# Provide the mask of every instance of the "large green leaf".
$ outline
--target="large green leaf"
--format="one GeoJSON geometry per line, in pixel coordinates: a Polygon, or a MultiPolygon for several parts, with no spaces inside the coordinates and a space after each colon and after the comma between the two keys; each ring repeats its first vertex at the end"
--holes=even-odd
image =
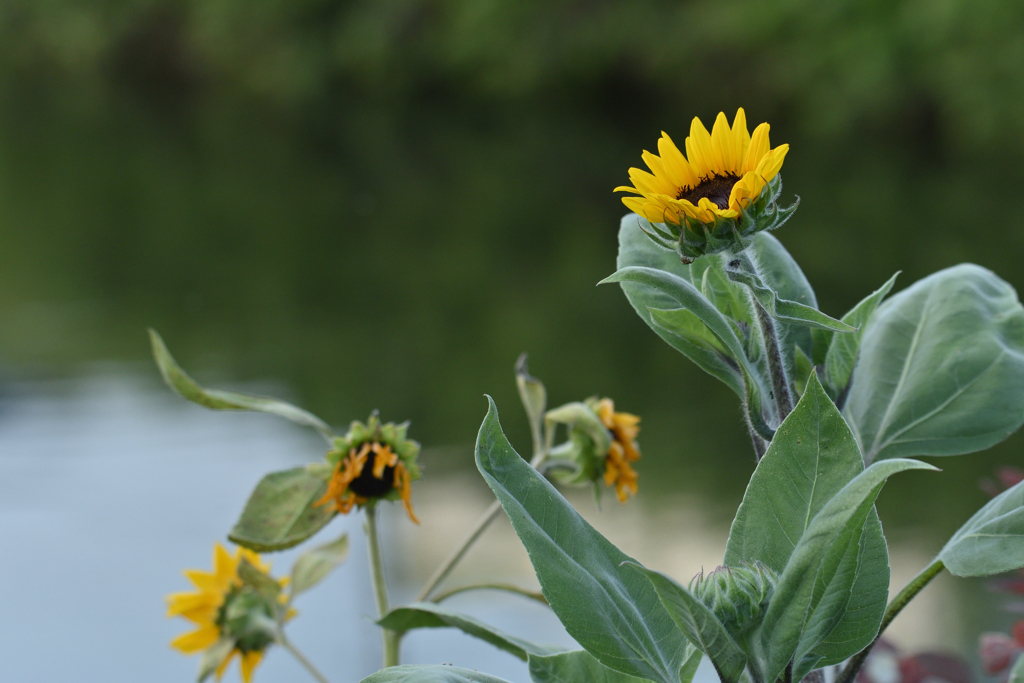
{"type": "Polygon", "coordinates": [[[995,497],[966,522],[947,543],[938,557],[950,572],[958,576],[983,576],[1005,572],[1024,567],[1024,481],[995,497]]]}
{"type": "Polygon", "coordinates": [[[757,274],[743,270],[734,270],[730,269],[727,274],[731,279],[748,287],[752,295],[763,308],[775,319],[789,324],[841,332],[853,332],[854,328],[825,314],[810,306],[783,298],[774,290],[757,274]]]}
{"type": "Polygon", "coordinates": [[[879,307],[863,334],[859,357],[844,414],[861,443],[866,460],[916,455],[956,455],[984,449],[1006,438],[1024,423],[1024,311],[1012,287],[986,269],[966,263],[935,273],[889,299],[879,307]]]}
{"type": "Polygon", "coordinates": [[[857,328],[856,332],[845,334],[830,333],[829,344],[824,364],[826,383],[837,397],[848,387],[866,325],[883,299],[892,288],[899,273],[897,272],[884,285],[861,301],[842,318],[843,322],[857,328]]]}
{"type": "Polygon", "coordinates": [[[529,655],[547,655],[565,651],[562,647],[535,644],[505,633],[470,616],[454,611],[433,603],[414,603],[391,610],[377,623],[383,627],[400,633],[419,628],[440,628],[449,627],[456,628],[467,634],[485,641],[525,661],[529,655]]]}
{"type": "Polygon", "coordinates": [[[260,481],[247,502],[239,519],[229,535],[229,539],[238,544],[259,552],[281,550],[294,546],[310,537],[326,525],[336,513],[333,505],[314,505],[325,494],[332,469],[325,463],[316,463],[306,466],[272,473],[267,475],[260,481]]]}
{"type": "Polygon", "coordinates": [[[672,335],[670,343],[704,370],[724,383],[742,398],[745,392],[743,375],[734,361],[732,361],[721,342],[696,315],[685,309],[671,309],[673,310],[648,309],[652,325],[662,332],[672,335]]]}
{"type": "MultiPolygon", "coordinates": [[[[609,669],[584,650],[575,650],[548,656],[540,656],[530,655],[529,660],[529,672],[533,683],[644,683],[645,679],[638,678],[609,669]]],[[[693,651],[685,663],[681,674],[680,683],[690,683],[702,656],[700,652],[691,647],[693,651]]]]}
{"type": "Polygon", "coordinates": [[[363,679],[359,683],[509,683],[505,680],[476,671],[449,666],[437,665],[406,665],[386,668],[363,679]]]}
{"type": "Polygon", "coordinates": [[[712,611],[686,588],[662,573],[648,569],[636,563],[626,564],[642,573],[651,582],[663,604],[677,625],[691,642],[710,659],[723,683],[735,683],[739,681],[747,665],[747,657],[712,611]]]}
{"type": "Polygon", "coordinates": [[[688,655],[687,642],[660,601],[652,586],[641,574],[620,565],[630,559],[585,521],[545,478],[538,473],[514,451],[502,432],[493,400],[488,397],[489,408],[480,430],[476,446],[476,464],[499,500],[528,552],[545,597],[570,635],[603,664],[617,671],[663,683],[678,683],[680,671],[688,655]]]}
{"type": "Polygon", "coordinates": [[[762,622],[761,642],[765,655],[765,680],[776,680],[791,660],[795,661],[793,680],[799,680],[817,664],[813,651],[841,620],[856,580],[856,553],[865,524],[878,494],[888,477],[898,472],[913,469],[937,470],[934,466],[915,460],[894,459],[874,464],[858,475],[832,497],[811,521],[795,548],[779,580],[762,622]]]}
{"type": "MultiPolygon", "coordinates": [[[[811,522],[827,503],[865,468],[856,440],[836,407],[825,393],[816,376],[812,373],[801,400],[779,428],[765,455],[758,463],[733,522],[724,560],[726,567],[760,561],[779,574],[783,573],[797,545],[806,533],[811,522]]],[[[837,663],[870,644],[877,634],[888,596],[889,570],[886,544],[876,513],[870,511],[854,567],[856,578],[851,588],[846,613],[814,650],[822,659],[820,666],[837,663]]]]}
{"type": "Polygon", "coordinates": [[[154,329],[149,329],[153,355],[163,377],[170,388],[188,400],[213,410],[237,410],[262,412],[279,416],[301,425],[316,429],[329,440],[334,436],[329,426],[315,415],[293,405],[276,399],[237,392],[205,389],[198,384],[178,365],[158,333],[154,329]]]}

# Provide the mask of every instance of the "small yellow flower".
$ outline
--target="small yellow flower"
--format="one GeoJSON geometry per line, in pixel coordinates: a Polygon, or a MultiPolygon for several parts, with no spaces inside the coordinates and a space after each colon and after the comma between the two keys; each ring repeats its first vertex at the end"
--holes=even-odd
{"type": "Polygon", "coordinates": [[[598,402],[596,411],[602,423],[611,433],[613,438],[605,460],[604,481],[608,487],[614,486],[619,502],[626,502],[630,494],[634,495],[638,492],[637,474],[630,463],[635,462],[641,457],[636,439],[639,431],[639,416],[627,413],[615,412],[613,400],[604,397],[598,402]]]}
{"type": "Polygon", "coordinates": [[[315,505],[333,504],[338,513],[346,514],[357,506],[362,506],[379,499],[400,499],[411,520],[418,524],[411,502],[411,482],[419,477],[419,467],[416,461],[419,451],[419,444],[405,438],[407,425],[382,424],[374,414],[366,424],[354,421],[347,436],[335,439],[335,448],[326,454],[328,461],[335,464],[325,495],[315,505]]]}
{"type": "Polygon", "coordinates": [[[725,113],[719,113],[710,134],[698,118],[693,119],[689,135],[685,140],[686,157],[664,131],[658,143],[659,156],[644,150],[642,157],[652,173],[632,167],[628,172],[633,186],[621,186],[614,190],[632,193],[639,197],[624,197],[622,201],[631,210],[653,223],[684,225],[687,218],[705,224],[715,223],[717,218],[738,218],[744,210],[761,195],[763,189],[779,172],[789,148],[788,143],[771,150],[769,139],[769,124],[761,123],[752,134],[748,133],[744,110],[739,108],[730,129],[725,113]]]}
{"type": "Polygon", "coordinates": [[[216,668],[215,674],[218,681],[236,655],[240,656],[241,676],[245,683],[251,683],[253,671],[260,662],[266,649],[273,641],[272,635],[247,627],[250,613],[259,612],[261,617],[273,619],[273,608],[256,589],[245,584],[239,576],[238,568],[243,558],[261,572],[269,575],[269,568],[256,553],[244,548],[237,548],[232,556],[219,542],[214,546],[213,571],[186,570],[185,574],[195,587],[196,591],[174,593],[167,596],[167,617],[182,616],[197,626],[196,630],[181,635],[171,641],[171,646],[185,654],[195,654],[209,649],[226,638],[233,643],[233,647],[216,668]]]}

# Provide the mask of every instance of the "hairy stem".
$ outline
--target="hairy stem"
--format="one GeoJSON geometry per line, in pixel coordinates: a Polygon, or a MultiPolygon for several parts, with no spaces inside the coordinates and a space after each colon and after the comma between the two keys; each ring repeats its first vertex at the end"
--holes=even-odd
{"type": "Polygon", "coordinates": [[[309,659],[288,640],[281,629],[278,629],[275,640],[297,660],[318,683],[329,683],[328,679],[311,663],[309,659]]]}
{"type": "Polygon", "coordinates": [[[853,683],[858,673],[863,666],[870,652],[882,634],[906,605],[945,568],[942,560],[936,560],[923,570],[909,583],[899,593],[889,604],[886,609],[879,629],[879,633],[869,646],[853,657],[849,661],[837,679],[835,683],[853,683]]]}
{"type": "MultiPolygon", "coordinates": [[[[376,506],[370,505],[365,508],[366,522],[366,533],[368,542],[372,581],[378,610],[378,618],[383,618],[389,610],[389,606],[386,582],[376,520],[376,506]]],[[[400,641],[399,634],[389,629],[382,629],[383,653],[383,664],[385,668],[399,665],[399,649],[400,641]]]]}
{"type": "Polygon", "coordinates": [[[789,380],[781,348],[778,330],[774,320],[761,304],[755,300],[754,304],[761,329],[771,377],[773,393],[777,409],[778,419],[780,423],[792,412],[793,404],[789,380]]]}

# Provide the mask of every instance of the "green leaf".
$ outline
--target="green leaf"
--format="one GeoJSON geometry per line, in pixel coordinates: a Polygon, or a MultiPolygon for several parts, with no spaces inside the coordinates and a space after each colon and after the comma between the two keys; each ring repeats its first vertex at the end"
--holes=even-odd
{"type": "Polygon", "coordinates": [[[760,278],[755,274],[744,270],[728,269],[728,277],[747,286],[758,303],[775,319],[786,323],[841,332],[852,332],[856,329],[821,312],[810,306],[789,300],[783,299],[760,278]]]}
{"type": "Polygon", "coordinates": [[[961,577],[993,575],[1024,567],[1024,482],[1020,482],[994,498],[969,519],[954,535],[937,556],[950,572],[961,577]]]}
{"type": "MultiPolygon", "coordinates": [[[[638,678],[609,669],[584,650],[576,650],[547,656],[539,656],[531,655],[528,660],[531,679],[533,683],[645,683],[645,679],[638,678]]],[[[701,653],[693,648],[693,653],[687,660],[681,672],[680,683],[690,683],[700,661],[701,653]]]]}
{"type": "Polygon", "coordinates": [[[476,464],[499,500],[528,552],[545,597],[569,634],[604,665],[621,672],[661,683],[677,683],[680,670],[687,655],[687,642],[660,601],[651,584],[642,575],[619,565],[630,559],[587,523],[542,475],[531,467],[514,451],[502,432],[493,400],[488,397],[489,409],[479,432],[476,448],[476,464]]]}
{"type": "Polygon", "coordinates": [[[336,568],[346,561],[348,555],[349,545],[347,534],[342,534],[337,540],[314,548],[305,552],[295,561],[291,573],[290,591],[293,597],[315,586],[325,578],[336,568]]]}
{"type": "Polygon", "coordinates": [[[743,376],[735,362],[730,359],[721,342],[696,315],[685,309],[662,310],[658,309],[648,309],[653,326],[678,338],[677,341],[685,341],[687,350],[683,351],[680,344],[672,344],[704,370],[724,383],[742,398],[745,392],[743,376]]]}
{"type": "MultiPolygon", "coordinates": [[[[783,299],[791,301],[816,309],[818,306],[815,294],[809,282],[797,263],[777,238],[766,230],[755,234],[751,247],[766,284],[783,299]]],[[[786,341],[785,350],[787,361],[792,366],[794,350],[799,349],[809,358],[812,354],[812,334],[809,328],[801,324],[782,323],[781,337],[786,341]]]]}
{"type": "Polygon", "coordinates": [[[363,679],[360,683],[509,683],[505,680],[476,671],[441,665],[405,665],[386,668],[363,679]]]}
{"type": "Polygon", "coordinates": [[[315,415],[288,403],[270,398],[235,392],[205,389],[195,382],[177,363],[156,331],[149,328],[153,356],[165,381],[171,389],[188,400],[213,410],[237,410],[261,412],[279,416],[301,425],[314,428],[329,440],[334,436],[329,426],[315,415]]]}
{"type": "Polygon", "coordinates": [[[242,557],[237,569],[239,578],[246,584],[256,589],[268,602],[272,604],[276,603],[281,592],[282,588],[281,584],[266,573],[258,568],[249,561],[246,557],[242,557]]]}
{"type": "Polygon", "coordinates": [[[627,566],[634,568],[645,576],[651,582],[664,606],[689,641],[710,658],[723,683],[734,683],[739,681],[747,665],[747,657],[729,634],[724,626],[710,609],[687,589],[662,573],[649,569],[630,561],[627,566]]]}
{"type": "Polygon", "coordinates": [[[866,325],[881,302],[894,285],[900,272],[896,272],[883,286],[861,301],[842,318],[843,322],[857,328],[855,332],[847,334],[832,335],[826,356],[824,365],[826,382],[837,396],[845,390],[850,380],[866,325]]]}
{"type": "Polygon", "coordinates": [[[794,347],[793,371],[794,376],[793,383],[798,396],[802,396],[806,390],[810,376],[815,370],[811,360],[800,346],[794,347]]]}
{"type": "MultiPolygon", "coordinates": [[[[934,466],[915,460],[893,459],[874,464],[859,474],[830,499],[812,520],[797,544],[778,582],[762,623],[761,642],[766,657],[765,680],[776,680],[791,660],[795,660],[799,667],[813,666],[812,658],[805,659],[842,618],[856,577],[851,568],[857,563],[852,560],[875,499],[888,477],[898,472],[913,469],[937,470],[934,466]]],[[[794,670],[794,680],[808,672],[794,670]]]]}
{"type": "Polygon", "coordinates": [[[518,358],[515,369],[517,388],[529,421],[534,442],[538,447],[542,442],[542,430],[543,420],[546,409],[546,390],[544,384],[538,379],[529,374],[527,362],[527,354],[523,353],[518,358]]]}
{"type": "Polygon", "coordinates": [[[392,610],[377,622],[380,626],[400,633],[419,628],[440,628],[449,627],[456,628],[467,634],[487,642],[525,661],[529,655],[547,655],[563,651],[561,647],[535,644],[507,634],[496,628],[483,623],[470,616],[446,608],[433,603],[412,603],[392,610]]]}
{"type": "Polygon", "coordinates": [[[861,444],[866,460],[917,455],[955,455],[986,449],[1018,429],[1024,421],[1024,311],[1012,287],[987,270],[969,263],[934,273],[884,302],[866,327],[860,347],[860,354],[844,413],[861,444]]]}
{"type": "Polygon", "coordinates": [[[259,483],[249,498],[239,519],[229,535],[229,540],[258,552],[282,550],[293,546],[309,538],[329,522],[336,514],[333,505],[317,506],[313,504],[324,496],[332,469],[325,463],[317,463],[306,466],[272,473],[265,476],[259,483]]]}
{"type": "MultiPolygon", "coordinates": [[[[801,400],[779,428],[765,455],[758,463],[733,522],[724,559],[726,567],[762,562],[779,575],[783,574],[797,545],[806,534],[812,521],[831,499],[864,470],[863,460],[853,434],[833,403],[825,393],[816,376],[812,374],[801,400]]],[[[876,514],[872,510],[867,517],[858,555],[852,558],[856,578],[849,588],[847,611],[831,632],[823,634],[814,651],[823,658],[821,666],[840,662],[869,645],[877,634],[888,596],[889,578],[888,556],[884,536],[876,514]]]]}

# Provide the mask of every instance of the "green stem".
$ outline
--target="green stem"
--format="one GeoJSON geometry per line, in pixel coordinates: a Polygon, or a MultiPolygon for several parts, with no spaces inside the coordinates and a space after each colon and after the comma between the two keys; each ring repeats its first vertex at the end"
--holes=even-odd
{"type": "Polygon", "coordinates": [[[439,603],[455,595],[472,590],[498,590],[515,593],[548,605],[546,598],[540,593],[522,588],[513,584],[495,583],[486,583],[484,584],[476,584],[464,586],[446,591],[433,597],[430,601],[435,603],[439,603]]]}
{"type": "Polygon", "coordinates": [[[782,353],[777,327],[774,320],[759,302],[754,301],[758,319],[760,325],[770,372],[773,392],[780,424],[793,409],[793,403],[788,375],[782,353]]]}
{"type": "MultiPolygon", "coordinates": [[[[389,606],[386,582],[376,520],[376,510],[374,505],[369,505],[364,509],[366,518],[366,533],[368,542],[372,581],[378,610],[378,618],[383,618],[389,610],[389,606]]],[[[383,664],[385,668],[399,665],[399,635],[391,629],[382,629],[383,653],[383,664]]]]}
{"type": "Polygon", "coordinates": [[[309,659],[290,642],[285,636],[282,630],[278,629],[276,636],[276,641],[296,659],[318,683],[329,683],[328,679],[311,663],[309,659]]]}
{"type": "Polygon", "coordinates": [[[906,605],[945,568],[942,560],[936,560],[923,570],[909,583],[899,593],[889,604],[886,609],[876,638],[869,646],[850,659],[835,683],[853,683],[858,673],[863,666],[870,652],[882,634],[906,605]]]}

